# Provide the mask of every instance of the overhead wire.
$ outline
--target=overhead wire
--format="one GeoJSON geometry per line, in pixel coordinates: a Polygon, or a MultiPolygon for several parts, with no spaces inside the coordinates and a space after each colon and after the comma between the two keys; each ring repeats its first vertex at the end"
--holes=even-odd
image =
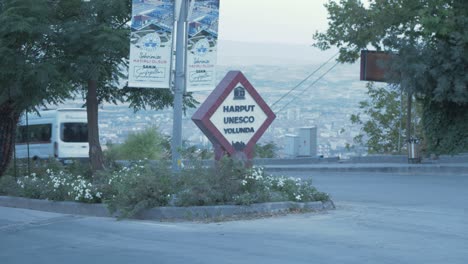
{"type": "Polygon", "coordinates": [[[316,80],[303,90],[302,91],[301,93],[293,97],[293,99],[291,100],[285,105],[277,111],[274,113],[276,114],[280,113],[282,111],[299,96],[301,95],[311,87],[319,81],[327,74],[336,67],[339,63],[340,62],[337,62],[324,73],[319,77],[316,80]]]}
{"type": "Polygon", "coordinates": [[[327,64],[339,54],[339,52],[337,52],[326,61],[320,65],[317,69],[310,74],[304,79],[291,89],[285,94],[280,98],[272,104],[271,108],[275,107],[274,106],[299,87],[310,78],[317,72],[327,64]]]}

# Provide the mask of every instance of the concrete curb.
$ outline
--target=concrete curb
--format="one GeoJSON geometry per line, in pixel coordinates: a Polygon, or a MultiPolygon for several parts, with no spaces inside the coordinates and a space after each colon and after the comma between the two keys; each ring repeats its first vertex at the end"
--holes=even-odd
{"type": "Polygon", "coordinates": [[[393,173],[459,173],[468,174],[468,164],[391,164],[329,164],[327,165],[296,165],[292,166],[276,165],[266,165],[265,170],[269,172],[297,171],[331,172],[370,172],[393,173]]]}
{"type": "MultiPolygon", "coordinates": [[[[196,220],[217,219],[257,215],[263,215],[279,213],[286,213],[295,210],[322,211],[335,209],[335,204],[331,201],[322,202],[307,202],[303,203],[295,202],[281,202],[254,204],[247,206],[226,205],[212,206],[172,207],[161,207],[145,210],[136,215],[134,218],[148,220],[196,220]]],[[[18,197],[0,196],[0,206],[27,209],[58,213],[102,217],[115,217],[115,215],[111,215],[105,204],[91,204],[62,201],[55,201],[32,199],[18,197]]]]}

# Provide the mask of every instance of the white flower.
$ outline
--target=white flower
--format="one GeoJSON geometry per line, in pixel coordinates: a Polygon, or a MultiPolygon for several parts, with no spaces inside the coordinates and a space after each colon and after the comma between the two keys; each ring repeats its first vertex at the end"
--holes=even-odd
{"type": "Polygon", "coordinates": [[[281,177],[278,181],[277,185],[279,186],[277,187],[283,187],[284,185],[284,181],[281,177]]]}
{"type": "Polygon", "coordinates": [[[102,194],[101,192],[97,192],[96,195],[97,198],[101,198],[102,194]]]}
{"type": "Polygon", "coordinates": [[[241,182],[244,187],[247,183],[247,181],[246,180],[242,180],[242,182],[241,182]]]}

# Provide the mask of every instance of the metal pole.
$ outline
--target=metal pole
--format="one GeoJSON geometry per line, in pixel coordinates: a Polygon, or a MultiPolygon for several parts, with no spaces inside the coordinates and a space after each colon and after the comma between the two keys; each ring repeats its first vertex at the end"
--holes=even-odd
{"type": "Polygon", "coordinates": [[[181,7],[180,14],[177,21],[176,51],[175,53],[176,59],[174,97],[173,127],[172,146],[171,145],[172,156],[172,170],[176,172],[180,171],[181,165],[181,159],[179,149],[182,145],[182,121],[183,95],[185,91],[185,54],[187,31],[186,23],[188,10],[188,0],[181,0],[181,7]]]}
{"type": "Polygon", "coordinates": [[[400,88],[400,105],[399,122],[399,128],[398,145],[398,153],[401,154],[401,146],[402,128],[402,120],[403,102],[403,93],[401,85],[400,88]]]}
{"type": "MultiPolygon", "coordinates": [[[[412,107],[412,93],[409,89],[408,91],[407,106],[407,121],[406,128],[407,126],[406,136],[407,142],[409,145],[411,138],[411,127],[412,129],[411,123],[412,117],[411,119],[412,107]]],[[[408,144],[408,148],[409,150],[409,146],[408,144]]]]}
{"type": "Polygon", "coordinates": [[[29,125],[28,114],[26,111],[26,128],[27,150],[27,165],[28,177],[31,174],[30,169],[30,142],[29,125]]]}

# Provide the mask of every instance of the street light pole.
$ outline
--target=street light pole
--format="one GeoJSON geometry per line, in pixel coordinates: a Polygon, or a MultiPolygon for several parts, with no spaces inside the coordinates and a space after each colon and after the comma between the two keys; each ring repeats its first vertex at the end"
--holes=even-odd
{"type": "Polygon", "coordinates": [[[188,4],[188,0],[180,0],[180,11],[176,9],[176,12],[180,12],[177,18],[176,47],[175,55],[176,59],[175,74],[174,101],[172,143],[171,147],[172,157],[172,170],[176,172],[180,171],[181,165],[181,157],[178,149],[182,146],[182,124],[183,102],[183,96],[185,92],[185,67],[186,53],[185,53],[187,37],[187,28],[188,4]]]}

